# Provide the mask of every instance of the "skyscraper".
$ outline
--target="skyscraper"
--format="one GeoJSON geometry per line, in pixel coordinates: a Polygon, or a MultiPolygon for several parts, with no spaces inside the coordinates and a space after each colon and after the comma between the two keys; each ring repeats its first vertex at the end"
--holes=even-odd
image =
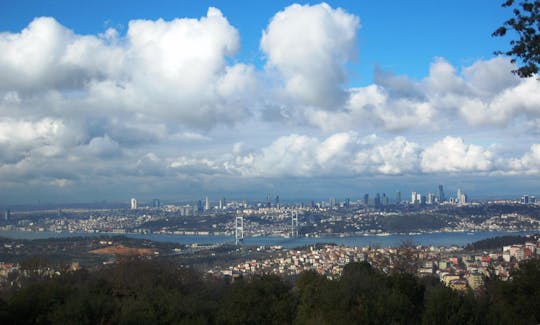
{"type": "Polygon", "coordinates": [[[132,211],[133,209],[137,209],[137,200],[135,198],[131,198],[131,207],[132,211]]]}
{"type": "Polygon", "coordinates": [[[396,193],[396,204],[401,204],[401,193],[402,192],[398,191],[396,193]]]}
{"type": "Polygon", "coordinates": [[[380,207],[381,203],[381,198],[379,193],[376,193],[374,200],[374,205],[376,208],[380,207]]]}
{"type": "Polygon", "coordinates": [[[369,194],[365,193],[367,194],[364,194],[364,200],[363,202],[365,206],[367,206],[369,202],[369,194]]]}
{"type": "Polygon", "coordinates": [[[153,199],[153,208],[160,208],[160,200],[158,199],[153,199]]]}
{"type": "Polygon", "coordinates": [[[225,208],[226,204],[225,198],[224,197],[220,199],[219,204],[219,209],[222,210],[225,208]]]}
{"type": "Polygon", "coordinates": [[[462,190],[458,188],[457,195],[457,203],[461,205],[466,204],[467,202],[467,198],[466,194],[461,191],[462,190]]]}
{"type": "Polygon", "coordinates": [[[197,211],[198,213],[202,213],[204,210],[204,208],[201,200],[198,200],[197,205],[197,211]]]}
{"type": "Polygon", "coordinates": [[[414,190],[411,194],[411,204],[416,204],[417,202],[417,192],[414,192],[414,190]]]}
{"type": "Polygon", "coordinates": [[[205,201],[205,210],[210,210],[210,205],[208,196],[206,196],[205,201]]]}
{"type": "Polygon", "coordinates": [[[443,185],[439,185],[438,187],[439,195],[439,202],[441,203],[446,201],[445,194],[444,195],[443,185]]]}

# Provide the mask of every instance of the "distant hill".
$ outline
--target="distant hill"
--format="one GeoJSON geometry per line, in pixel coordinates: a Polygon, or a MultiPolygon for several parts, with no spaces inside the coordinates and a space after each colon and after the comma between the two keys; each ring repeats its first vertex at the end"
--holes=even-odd
{"type": "Polygon", "coordinates": [[[465,248],[467,250],[488,250],[500,248],[503,246],[518,244],[523,244],[527,241],[531,241],[531,238],[524,236],[517,235],[515,236],[510,235],[506,236],[501,236],[489,238],[477,241],[467,245],[465,248]]]}

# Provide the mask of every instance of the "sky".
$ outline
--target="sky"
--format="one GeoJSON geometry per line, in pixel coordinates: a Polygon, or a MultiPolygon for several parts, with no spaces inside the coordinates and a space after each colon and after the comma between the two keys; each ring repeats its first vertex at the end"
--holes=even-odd
{"type": "Polygon", "coordinates": [[[540,83],[537,78],[519,79],[510,72],[515,68],[509,59],[492,54],[508,48],[510,39],[490,36],[512,13],[495,2],[473,1],[339,1],[300,3],[281,1],[52,1],[4,0],[0,2],[0,204],[60,202],[126,201],[133,196],[144,202],[158,197],[164,201],[188,201],[203,198],[264,199],[268,193],[288,200],[332,197],[358,199],[365,193],[383,193],[436,192],[437,184],[444,184],[448,193],[455,193],[458,187],[474,198],[537,194],[540,174],[540,83]]]}

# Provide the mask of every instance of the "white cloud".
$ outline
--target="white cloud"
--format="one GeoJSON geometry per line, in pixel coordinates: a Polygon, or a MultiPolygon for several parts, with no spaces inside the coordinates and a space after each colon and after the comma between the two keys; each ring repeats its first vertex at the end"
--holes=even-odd
{"type": "Polygon", "coordinates": [[[310,105],[327,109],[338,109],[342,104],[346,95],[342,87],[347,78],[344,66],[355,55],[356,37],[356,32],[359,27],[359,19],[339,8],[335,10],[325,3],[317,5],[303,5],[294,4],[277,13],[273,18],[263,34],[261,41],[261,48],[266,55],[268,68],[275,68],[284,80],[284,88],[287,96],[296,100],[301,104],[310,105]]]}
{"type": "Polygon", "coordinates": [[[29,111],[36,110],[31,103],[40,96],[40,106],[60,115],[100,112],[108,116],[128,117],[128,113],[151,120],[173,120],[185,126],[207,129],[221,123],[231,124],[248,116],[248,99],[253,97],[257,84],[255,72],[252,66],[243,64],[227,65],[227,57],[232,57],[239,49],[239,34],[217,8],[209,8],[206,16],[199,19],[176,19],[169,21],[134,20],[130,22],[126,36],[120,39],[116,31],[110,30],[101,35],[79,35],[58,23],[55,19],[46,17],[37,18],[25,29],[19,33],[0,33],[0,92],[3,111],[16,105],[29,111]]]}
{"type": "Polygon", "coordinates": [[[418,171],[418,155],[421,147],[416,143],[407,141],[404,137],[397,137],[386,143],[374,146],[366,150],[362,150],[357,153],[355,159],[355,163],[353,170],[359,173],[368,172],[379,174],[394,174],[413,173],[418,171]]]}
{"type": "Polygon", "coordinates": [[[521,79],[515,77],[511,72],[514,67],[507,58],[496,57],[490,60],[479,60],[470,66],[462,68],[460,72],[442,58],[438,58],[431,64],[429,76],[420,81],[414,81],[405,76],[397,76],[391,73],[377,69],[375,73],[375,84],[363,87],[349,89],[348,101],[341,111],[331,112],[311,107],[303,111],[305,120],[327,132],[333,132],[347,130],[357,130],[359,126],[373,130],[382,130],[390,132],[419,131],[438,131],[449,132],[454,126],[467,127],[485,126],[490,127],[506,127],[523,117],[533,119],[540,117],[540,84],[535,78],[521,79]]]}
{"type": "Polygon", "coordinates": [[[519,158],[511,159],[509,165],[509,173],[514,174],[518,173],[529,174],[540,174],[540,144],[532,144],[529,151],[519,158]]]}
{"type": "Polygon", "coordinates": [[[48,17],[35,18],[21,33],[0,33],[0,89],[5,89],[19,91],[27,91],[51,88],[79,88],[90,79],[112,74],[121,63],[123,58],[123,51],[115,46],[109,46],[107,40],[94,36],[80,36],[58,23],[55,19],[48,17]]]}
{"type": "Polygon", "coordinates": [[[463,139],[448,136],[443,139],[426,148],[421,155],[421,167],[424,172],[459,172],[490,171],[493,166],[493,154],[490,150],[483,147],[471,144],[468,145],[464,143],[463,139]]]}

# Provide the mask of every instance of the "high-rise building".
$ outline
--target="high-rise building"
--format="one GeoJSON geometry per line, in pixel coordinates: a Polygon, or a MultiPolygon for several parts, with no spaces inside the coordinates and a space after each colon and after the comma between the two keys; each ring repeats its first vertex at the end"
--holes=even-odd
{"type": "Polygon", "coordinates": [[[381,202],[383,206],[387,206],[389,203],[389,199],[387,195],[385,194],[387,193],[383,193],[382,196],[382,202],[381,202]]]}
{"type": "Polygon", "coordinates": [[[219,202],[219,209],[221,210],[225,209],[226,203],[226,201],[224,197],[222,197],[219,202]]]}
{"type": "Polygon", "coordinates": [[[446,201],[446,200],[444,192],[443,185],[440,184],[438,187],[439,195],[439,202],[441,203],[446,201]]]}
{"type": "Polygon", "coordinates": [[[131,198],[131,209],[137,209],[137,200],[135,198],[131,198]]]}
{"type": "Polygon", "coordinates": [[[363,202],[365,206],[367,206],[369,202],[369,194],[365,193],[367,194],[364,194],[364,200],[363,202]]]}
{"type": "Polygon", "coordinates": [[[529,204],[529,196],[527,195],[523,195],[521,198],[521,203],[524,204],[529,204]]]}
{"type": "Polygon", "coordinates": [[[330,208],[334,208],[336,205],[336,199],[334,198],[330,198],[329,200],[329,204],[330,208]]]}
{"type": "Polygon", "coordinates": [[[433,193],[428,193],[427,196],[426,204],[431,205],[435,203],[435,194],[433,193]]]}
{"type": "Polygon", "coordinates": [[[396,193],[396,204],[401,204],[401,193],[402,192],[398,191],[396,193]]]}
{"type": "Polygon", "coordinates": [[[4,215],[4,217],[5,221],[9,221],[10,217],[10,209],[6,209],[4,215]]]}
{"type": "Polygon", "coordinates": [[[458,188],[456,201],[457,201],[458,204],[462,205],[467,203],[467,198],[466,194],[462,192],[460,188],[458,188]]]}
{"type": "Polygon", "coordinates": [[[205,210],[210,210],[210,205],[208,196],[206,196],[205,201],[205,210]]]}
{"type": "Polygon", "coordinates": [[[376,208],[380,207],[381,203],[381,198],[379,193],[376,193],[374,200],[374,205],[376,208]]]}
{"type": "Polygon", "coordinates": [[[158,199],[153,199],[153,208],[160,208],[160,200],[158,199]]]}
{"type": "Polygon", "coordinates": [[[411,194],[411,204],[416,204],[418,203],[417,200],[418,193],[413,191],[411,194]]]}
{"type": "Polygon", "coordinates": [[[197,211],[198,213],[202,213],[204,210],[204,208],[201,200],[198,200],[197,205],[197,211]]]}

